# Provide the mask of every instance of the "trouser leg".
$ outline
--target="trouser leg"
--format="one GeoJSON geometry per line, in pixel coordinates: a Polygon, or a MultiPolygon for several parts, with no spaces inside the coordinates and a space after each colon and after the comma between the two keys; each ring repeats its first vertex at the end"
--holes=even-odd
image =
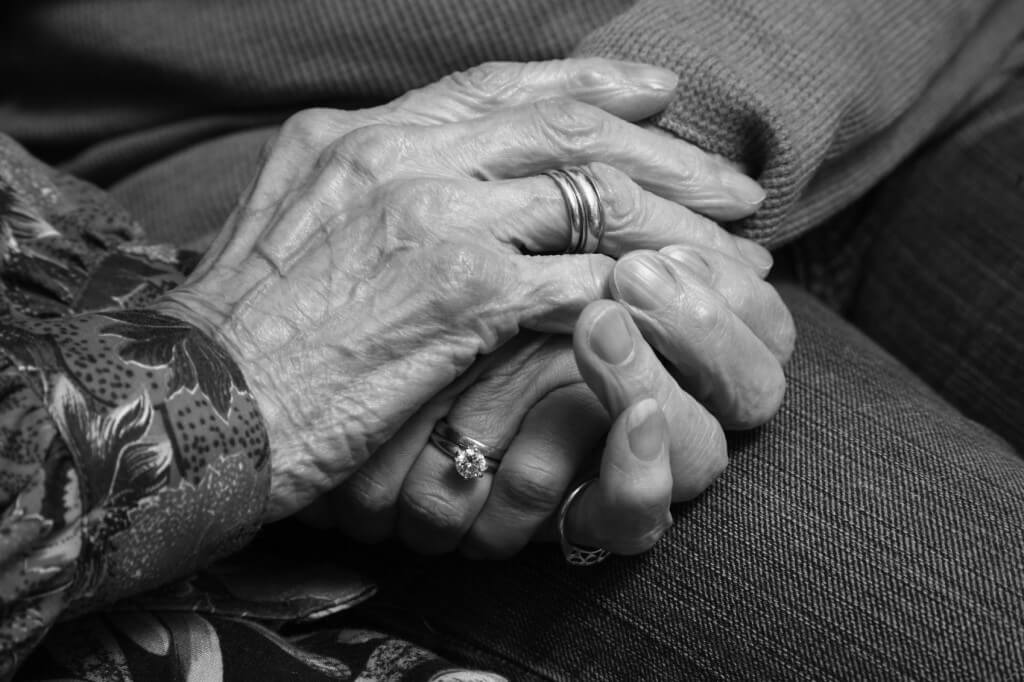
{"type": "Polygon", "coordinates": [[[780,414],[764,428],[733,438],[731,466],[704,496],[675,510],[676,524],[652,552],[637,558],[618,558],[589,569],[567,567],[555,546],[536,546],[511,562],[472,562],[453,557],[430,561],[403,552],[371,554],[370,567],[383,580],[373,619],[449,654],[497,667],[517,677],[574,680],[673,680],[694,678],[813,679],[1008,679],[1024,671],[1024,463],[1001,438],[958,413],[886,353],[799,289],[782,287],[797,321],[801,339],[788,371],[790,390],[780,414]]]}
{"type": "Polygon", "coordinates": [[[853,322],[968,415],[1000,433],[1024,454],[1024,78],[1022,74],[981,110],[915,158],[885,183],[873,200],[865,223],[875,233],[850,315],[853,322]]]}

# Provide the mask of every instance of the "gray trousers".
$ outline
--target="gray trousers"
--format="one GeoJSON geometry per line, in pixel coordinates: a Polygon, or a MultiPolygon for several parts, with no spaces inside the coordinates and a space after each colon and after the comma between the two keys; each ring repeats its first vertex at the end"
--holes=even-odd
{"type": "Polygon", "coordinates": [[[1024,80],[1019,79],[980,112],[922,152],[854,211],[862,230],[871,237],[843,319],[797,285],[779,285],[798,324],[799,342],[788,371],[789,391],[781,413],[764,428],[732,437],[731,465],[698,501],[675,508],[676,525],[651,553],[584,569],[567,567],[554,547],[536,546],[512,562],[469,562],[453,557],[430,561],[384,549],[369,560],[384,589],[365,617],[449,655],[503,671],[515,679],[608,680],[747,679],[1024,679],[1024,461],[1016,451],[1024,451],[1024,80]]]}
{"type": "MultiPolygon", "coordinates": [[[[843,315],[825,306],[798,284],[779,285],[797,320],[800,341],[788,370],[789,392],[780,414],[762,430],[733,435],[730,468],[700,500],[675,508],[676,525],[654,550],[641,558],[617,558],[591,569],[568,568],[554,546],[535,546],[511,562],[469,562],[453,557],[430,561],[389,548],[342,550],[347,560],[363,555],[382,592],[354,617],[405,635],[449,656],[506,672],[513,679],[599,680],[762,679],[1024,679],[1024,462],[1014,450],[1024,451],[1024,80],[1017,79],[975,115],[952,127],[832,227],[849,231],[848,248],[825,252],[800,283],[816,290],[829,283],[830,263],[840,257],[860,260],[858,280],[844,283],[843,315]]],[[[113,189],[161,238],[203,242],[202,233],[220,224],[252,170],[265,130],[237,134],[210,154],[200,147],[127,179],[113,189]],[[202,186],[214,211],[196,213],[198,202],[182,202],[174,183],[202,186]]]]}

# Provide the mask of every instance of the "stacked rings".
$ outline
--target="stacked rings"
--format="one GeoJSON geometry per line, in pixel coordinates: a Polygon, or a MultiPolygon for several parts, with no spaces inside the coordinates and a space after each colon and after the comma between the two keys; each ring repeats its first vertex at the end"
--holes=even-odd
{"type": "Polygon", "coordinates": [[[547,170],[543,174],[553,180],[561,193],[568,212],[569,238],[565,252],[570,254],[593,253],[597,251],[604,231],[604,215],[603,206],[595,183],[584,167],[569,167],[568,168],[547,170]]]}
{"type": "Polygon", "coordinates": [[[430,437],[430,442],[443,453],[454,461],[456,472],[463,478],[467,480],[474,480],[482,477],[487,473],[495,473],[501,460],[491,456],[499,454],[499,450],[482,442],[461,433],[452,427],[446,420],[442,419],[436,423],[430,437]]]}

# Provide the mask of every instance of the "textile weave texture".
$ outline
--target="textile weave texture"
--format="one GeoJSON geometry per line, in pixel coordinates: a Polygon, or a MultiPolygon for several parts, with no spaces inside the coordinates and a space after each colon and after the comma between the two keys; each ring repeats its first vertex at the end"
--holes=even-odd
{"type": "MultiPolygon", "coordinates": [[[[172,154],[233,132],[279,121],[290,112],[312,105],[355,107],[384,101],[455,71],[489,60],[535,60],[577,55],[601,55],[665,65],[681,74],[677,96],[656,123],[704,147],[747,164],[770,192],[759,214],[734,228],[773,246],[791,240],[850,203],[898,164],[971,96],[1002,59],[1024,26],[1024,2],[1008,0],[640,0],[476,2],[472,0],[368,0],[340,3],[323,0],[260,0],[244,4],[217,0],[185,9],[173,0],[142,0],[127,5],[111,0],[23,3],[8,12],[0,32],[0,78],[16,96],[0,108],[0,128],[51,162],[63,161],[69,171],[108,185],[172,154]]],[[[128,208],[158,233],[190,231],[197,221],[218,226],[233,204],[195,202],[191,220],[169,221],[169,216],[184,218],[181,210],[164,211],[178,196],[167,194],[173,182],[123,190],[128,208]]],[[[209,160],[223,151],[208,146],[209,160]]]]}
{"type": "MultiPolygon", "coordinates": [[[[535,546],[511,563],[468,562],[453,557],[428,562],[399,551],[383,551],[365,560],[381,587],[369,620],[456,658],[495,668],[512,678],[553,680],[822,679],[869,680],[1016,679],[1024,668],[1024,541],[1024,462],[1005,441],[956,411],[889,355],[799,288],[781,287],[797,323],[800,341],[787,373],[790,389],[780,414],[764,428],[732,438],[730,467],[699,500],[674,508],[676,523],[650,553],[636,558],[616,557],[588,570],[569,567],[551,548],[535,546]]],[[[295,538],[279,540],[286,549],[295,538]]]]}

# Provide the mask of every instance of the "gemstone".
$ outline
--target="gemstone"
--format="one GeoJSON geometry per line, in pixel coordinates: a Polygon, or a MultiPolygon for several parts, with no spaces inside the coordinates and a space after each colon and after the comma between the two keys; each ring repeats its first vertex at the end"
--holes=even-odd
{"type": "Polygon", "coordinates": [[[487,463],[485,457],[477,448],[470,446],[466,447],[460,446],[457,450],[454,460],[457,473],[465,479],[470,480],[481,478],[485,474],[487,467],[487,463]]]}

